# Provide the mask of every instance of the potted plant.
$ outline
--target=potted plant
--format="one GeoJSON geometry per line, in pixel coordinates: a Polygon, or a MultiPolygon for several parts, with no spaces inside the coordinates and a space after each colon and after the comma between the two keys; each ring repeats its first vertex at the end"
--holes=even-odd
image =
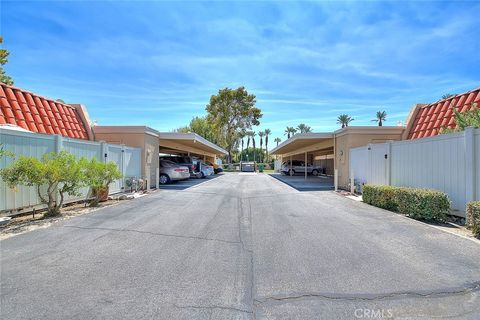
{"type": "Polygon", "coordinates": [[[90,206],[97,206],[101,202],[108,200],[109,190],[109,186],[113,181],[122,177],[121,173],[114,162],[104,163],[94,158],[85,165],[85,181],[87,185],[91,187],[91,195],[92,199],[90,202],[90,206]]]}

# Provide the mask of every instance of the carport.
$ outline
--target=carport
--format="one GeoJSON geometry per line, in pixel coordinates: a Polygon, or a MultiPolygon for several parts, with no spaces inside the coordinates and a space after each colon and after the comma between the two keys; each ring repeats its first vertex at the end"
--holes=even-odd
{"type": "Polygon", "coordinates": [[[159,132],[159,153],[177,155],[184,155],[196,157],[212,163],[216,162],[217,157],[227,154],[227,151],[195,133],[159,132]]]}
{"type": "Polygon", "coordinates": [[[137,147],[142,149],[142,176],[147,179],[147,188],[154,184],[159,187],[159,153],[178,155],[188,155],[197,157],[206,161],[215,162],[218,156],[226,155],[227,151],[213,143],[194,133],[160,132],[152,128],[145,126],[94,126],[93,129],[95,140],[101,140],[118,144],[124,144],[128,146],[137,147]]]}
{"type": "Polygon", "coordinates": [[[279,156],[281,162],[285,161],[289,161],[290,167],[292,166],[292,160],[299,160],[304,161],[305,166],[304,170],[305,181],[308,175],[307,168],[308,163],[314,164],[324,167],[326,175],[333,175],[334,169],[334,144],[333,133],[304,133],[302,134],[297,134],[280,144],[271,151],[270,154],[279,156]]]}

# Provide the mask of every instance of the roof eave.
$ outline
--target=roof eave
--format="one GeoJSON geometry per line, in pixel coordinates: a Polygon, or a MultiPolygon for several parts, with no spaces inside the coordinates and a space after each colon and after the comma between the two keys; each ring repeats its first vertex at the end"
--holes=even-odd
{"type": "Polygon", "coordinates": [[[302,133],[293,135],[292,137],[284,141],[270,151],[269,153],[273,155],[284,147],[298,140],[319,139],[323,138],[327,139],[329,138],[333,138],[333,133],[327,133],[323,132],[325,133],[302,133]]]}

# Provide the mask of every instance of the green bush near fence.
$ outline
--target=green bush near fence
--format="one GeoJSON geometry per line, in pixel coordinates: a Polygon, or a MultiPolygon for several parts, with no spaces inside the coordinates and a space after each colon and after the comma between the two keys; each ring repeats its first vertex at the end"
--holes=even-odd
{"type": "Polygon", "coordinates": [[[472,201],[467,204],[466,217],[466,225],[473,233],[476,237],[480,237],[480,201],[472,201]]]}
{"type": "Polygon", "coordinates": [[[364,185],[362,191],[363,201],[368,204],[373,205],[385,209],[393,211],[397,211],[397,205],[395,201],[395,192],[398,188],[390,186],[365,185],[364,185]]]}
{"type": "Polygon", "coordinates": [[[449,213],[450,207],[450,201],[448,197],[445,193],[436,190],[387,186],[375,185],[365,185],[363,188],[363,198],[364,202],[375,206],[404,214],[412,218],[420,220],[435,220],[444,221],[449,213]]]}

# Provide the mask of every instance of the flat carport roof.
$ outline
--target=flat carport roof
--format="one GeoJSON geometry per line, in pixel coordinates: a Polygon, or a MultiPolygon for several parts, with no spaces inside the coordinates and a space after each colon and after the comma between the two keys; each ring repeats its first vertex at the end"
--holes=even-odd
{"type": "Polygon", "coordinates": [[[227,151],[215,144],[209,141],[195,133],[187,133],[165,132],[159,132],[158,134],[159,138],[160,150],[161,153],[176,152],[186,152],[195,154],[200,155],[204,155],[212,157],[226,155],[227,151]]]}
{"type": "Polygon", "coordinates": [[[145,138],[149,137],[149,143],[154,143],[157,138],[160,152],[166,152],[189,153],[213,157],[227,154],[227,151],[197,134],[193,133],[160,132],[152,128],[145,126],[130,126],[94,126],[94,134],[101,135],[103,139],[140,147],[145,148],[145,138]]]}
{"type": "Polygon", "coordinates": [[[274,155],[279,155],[283,157],[311,152],[323,150],[330,153],[333,153],[333,133],[303,133],[295,135],[289,139],[283,142],[269,152],[274,155]]]}

